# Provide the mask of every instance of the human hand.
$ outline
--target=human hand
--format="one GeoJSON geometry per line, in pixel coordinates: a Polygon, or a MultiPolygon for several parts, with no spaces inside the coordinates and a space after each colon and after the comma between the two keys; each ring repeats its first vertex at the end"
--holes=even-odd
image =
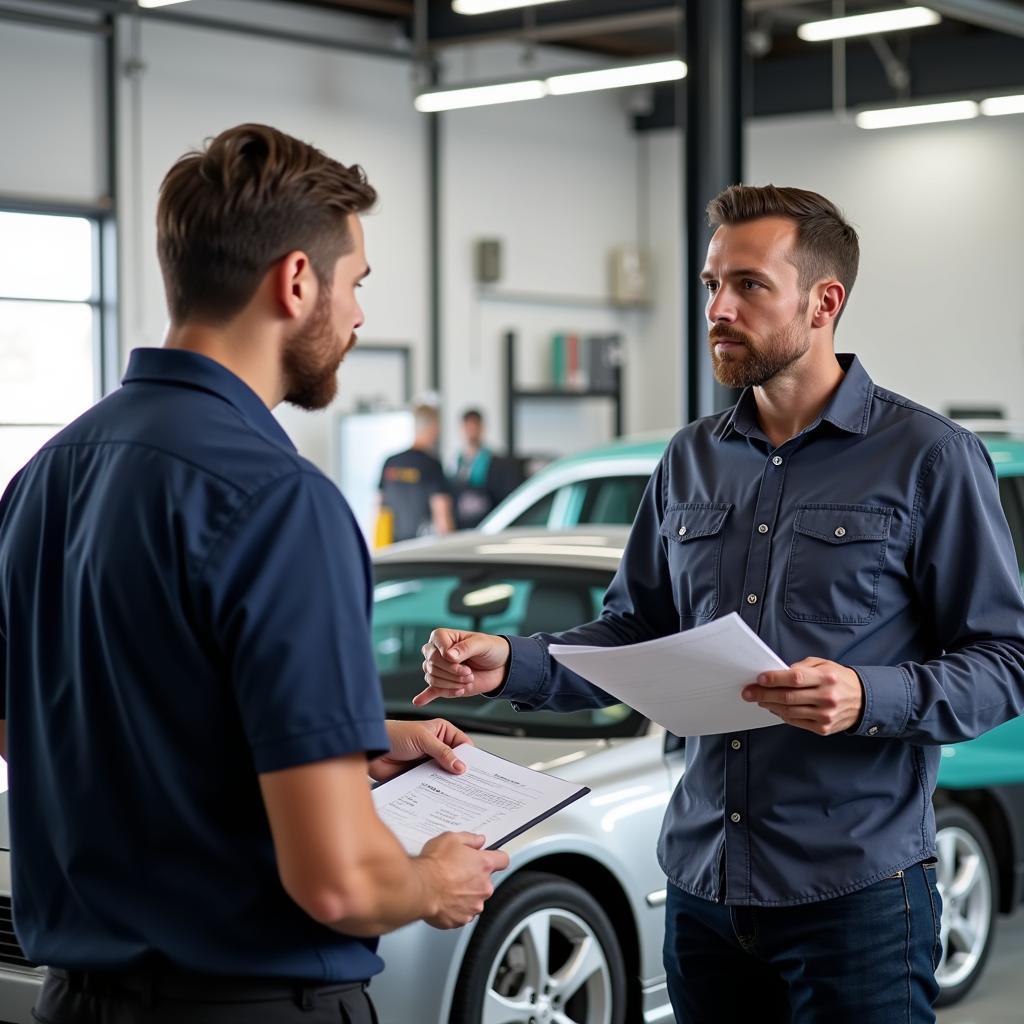
{"type": "Polygon", "coordinates": [[[511,649],[504,637],[475,632],[439,628],[432,631],[428,642],[422,646],[424,679],[428,687],[413,698],[412,704],[422,706],[439,697],[466,697],[491,692],[503,683],[511,649]]]}
{"type": "Polygon", "coordinates": [[[446,770],[455,774],[462,774],[467,768],[458,758],[453,748],[463,743],[474,743],[468,735],[444,719],[438,718],[426,721],[389,721],[385,723],[390,743],[390,749],[388,753],[370,761],[368,765],[368,773],[376,782],[382,782],[394,777],[409,767],[410,762],[418,761],[425,756],[432,758],[446,770]]]}
{"type": "Polygon", "coordinates": [[[424,845],[420,858],[428,867],[430,881],[437,896],[437,912],[425,918],[428,924],[440,929],[456,928],[467,924],[483,910],[484,903],[493,893],[492,873],[508,867],[509,857],[505,852],[481,850],[486,837],[477,834],[448,832],[436,837],[424,845]]]}
{"type": "Polygon", "coordinates": [[[776,670],[762,673],[754,684],[743,688],[743,698],[768,710],[789,724],[825,736],[844,731],[856,724],[862,712],[864,698],[863,687],[857,673],[845,666],[819,658],[805,658],[785,670],[776,670]]]}

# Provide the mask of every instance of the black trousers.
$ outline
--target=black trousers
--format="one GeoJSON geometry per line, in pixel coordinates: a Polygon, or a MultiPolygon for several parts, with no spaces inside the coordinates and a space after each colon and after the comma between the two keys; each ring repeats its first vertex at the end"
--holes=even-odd
{"type": "Polygon", "coordinates": [[[109,972],[66,971],[50,968],[32,1014],[42,1024],[379,1024],[364,983],[329,985],[208,977],[196,974],[171,974],[139,971],[109,972]]]}

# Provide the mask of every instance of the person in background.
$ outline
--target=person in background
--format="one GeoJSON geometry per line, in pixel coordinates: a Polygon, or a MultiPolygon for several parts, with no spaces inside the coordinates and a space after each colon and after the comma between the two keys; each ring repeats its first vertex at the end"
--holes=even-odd
{"type": "Polygon", "coordinates": [[[426,689],[413,702],[483,695],[509,700],[517,710],[575,711],[616,701],[549,657],[551,642],[615,647],[672,635],[734,612],[790,665],[750,680],[742,696],[777,715],[779,727],[687,738],[685,770],[667,810],[657,853],[668,879],[664,952],[667,985],[677,1024],[933,1024],[943,898],[937,888],[934,793],[942,747],[978,736],[1024,712],[1024,595],[992,463],[979,438],[948,419],[874,383],[855,355],[834,352],[834,332],[858,273],[858,235],[831,201],[811,191],[770,186],[731,186],[708,205],[712,236],[703,270],[710,355],[717,380],[743,392],[732,409],[691,422],[674,436],[650,481],[598,620],[560,633],[511,638],[439,627],[423,648],[426,689]]]}
{"type": "Polygon", "coordinates": [[[491,471],[494,460],[494,452],[483,442],[484,428],[482,412],[472,407],[462,414],[463,446],[457,454],[453,479],[455,524],[460,529],[474,528],[496,503],[491,487],[491,471]]]}
{"type": "Polygon", "coordinates": [[[363,172],[270,127],[250,124],[230,129],[175,163],[161,184],[156,238],[172,322],[163,348],[134,350],[122,386],[48,442],[11,483],[0,504],[0,754],[9,759],[14,928],[29,961],[50,965],[33,1015],[49,1024],[370,1024],[376,1019],[365,985],[382,968],[375,937],[421,918],[441,928],[464,925],[480,912],[507,855],[481,850],[483,836],[445,833],[411,858],[376,813],[367,776],[383,782],[426,755],[456,774],[463,769],[452,747],[468,738],[448,722],[386,722],[371,644],[372,577],[368,554],[350,508],[333,483],[297,451],[270,410],[284,400],[303,409],[323,409],[336,394],[338,368],[364,319],[356,294],[368,272],[360,217],[376,200],[363,172]]]}
{"type": "Polygon", "coordinates": [[[436,453],[440,430],[438,410],[433,405],[419,404],[413,410],[415,436],[411,447],[387,458],[382,469],[379,487],[379,521],[377,535],[379,545],[430,535],[444,535],[455,529],[451,488],[436,453]],[[382,529],[380,519],[389,525],[382,529]]]}

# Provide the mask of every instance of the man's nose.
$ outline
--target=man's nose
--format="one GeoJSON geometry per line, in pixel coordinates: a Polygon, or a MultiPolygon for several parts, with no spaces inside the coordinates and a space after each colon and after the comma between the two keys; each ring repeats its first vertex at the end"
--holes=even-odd
{"type": "Polygon", "coordinates": [[[730,323],[735,320],[735,306],[729,297],[728,290],[724,288],[720,288],[709,298],[706,309],[707,321],[712,324],[721,322],[730,323]]]}

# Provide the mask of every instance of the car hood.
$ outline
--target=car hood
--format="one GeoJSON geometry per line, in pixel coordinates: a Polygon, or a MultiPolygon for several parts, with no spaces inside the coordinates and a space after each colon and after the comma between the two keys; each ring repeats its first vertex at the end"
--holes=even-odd
{"type": "Polygon", "coordinates": [[[588,760],[618,742],[600,739],[544,738],[512,737],[471,734],[475,743],[491,753],[516,763],[572,780],[576,779],[579,768],[588,760]]]}

